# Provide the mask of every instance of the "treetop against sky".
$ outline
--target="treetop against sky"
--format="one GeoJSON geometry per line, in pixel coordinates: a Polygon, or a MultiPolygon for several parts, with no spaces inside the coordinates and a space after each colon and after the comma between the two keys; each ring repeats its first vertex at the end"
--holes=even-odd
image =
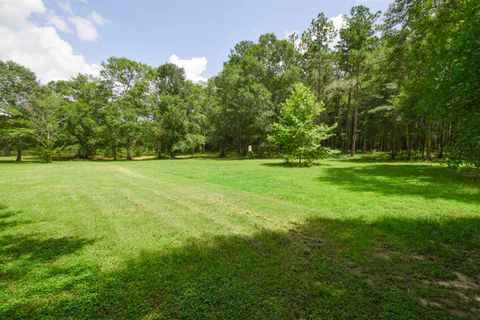
{"type": "Polygon", "coordinates": [[[323,0],[262,0],[232,1],[210,0],[203,1],[189,0],[176,1],[80,0],[0,0],[0,55],[0,60],[11,60],[27,67],[36,73],[42,82],[69,78],[79,73],[98,74],[101,62],[112,56],[125,57],[155,66],[160,65],[168,61],[184,68],[189,79],[195,81],[203,80],[219,72],[232,47],[241,40],[256,40],[261,33],[273,32],[282,37],[291,32],[304,30],[319,12],[323,12],[339,26],[342,22],[341,16],[348,13],[353,5],[364,4],[375,10],[387,10],[390,0],[349,0],[345,1],[323,0]]]}

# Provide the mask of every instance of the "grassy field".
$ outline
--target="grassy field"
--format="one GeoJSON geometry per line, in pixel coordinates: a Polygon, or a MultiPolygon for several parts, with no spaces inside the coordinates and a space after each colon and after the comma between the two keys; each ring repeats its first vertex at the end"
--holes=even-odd
{"type": "Polygon", "coordinates": [[[95,162],[80,161],[56,162],[52,164],[0,162],[0,319],[27,319],[34,318],[67,319],[129,318],[136,319],[355,319],[440,319],[480,317],[480,183],[451,169],[430,164],[335,160],[326,160],[312,168],[289,168],[274,160],[189,160],[95,162]]]}

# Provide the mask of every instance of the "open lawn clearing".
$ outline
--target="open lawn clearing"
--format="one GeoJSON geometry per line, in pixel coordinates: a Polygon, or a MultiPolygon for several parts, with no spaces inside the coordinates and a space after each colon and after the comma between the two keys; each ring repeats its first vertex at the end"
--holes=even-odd
{"type": "Polygon", "coordinates": [[[431,164],[326,160],[311,168],[288,168],[273,160],[188,160],[113,162],[69,161],[50,164],[0,162],[0,318],[16,319],[35,318],[215,318],[224,319],[347,318],[410,318],[439,319],[480,317],[480,185],[472,178],[465,177],[450,169],[431,164]]]}

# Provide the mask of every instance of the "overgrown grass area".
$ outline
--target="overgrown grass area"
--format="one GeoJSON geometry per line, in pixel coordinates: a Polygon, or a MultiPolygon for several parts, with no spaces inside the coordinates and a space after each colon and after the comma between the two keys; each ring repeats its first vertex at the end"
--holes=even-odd
{"type": "Polygon", "coordinates": [[[51,164],[0,162],[0,319],[46,318],[51,319],[265,319],[423,319],[480,318],[480,183],[449,168],[431,164],[341,160],[326,160],[311,168],[290,168],[275,160],[250,160],[187,159],[183,160],[101,162],[83,161],[56,162],[51,164]]]}

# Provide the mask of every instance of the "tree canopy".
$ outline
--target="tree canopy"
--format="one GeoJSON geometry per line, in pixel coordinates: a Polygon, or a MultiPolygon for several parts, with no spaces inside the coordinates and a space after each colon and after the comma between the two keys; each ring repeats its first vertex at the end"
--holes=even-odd
{"type": "Polygon", "coordinates": [[[303,159],[308,164],[325,155],[327,151],[323,148],[321,143],[329,137],[332,130],[333,129],[317,123],[318,118],[324,109],[323,103],[317,101],[314,95],[309,88],[302,84],[295,85],[292,95],[282,104],[280,122],[275,124],[273,134],[268,137],[270,142],[277,146],[287,161],[298,160],[301,165],[303,159]]]}
{"type": "Polygon", "coordinates": [[[103,63],[99,76],[79,75],[67,81],[58,81],[43,85],[38,82],[34,73],[12,61],[0,62],[0,141],[6,153],[17,148],[17,159],[21,161],[22,147],[36,150],[48,159],[62,148],[68,149],[81,158],[103,157],[132,159],[141,155],[153,155],[159,158],[200,151],[218,152],[224,156],[228,151],[244,157],[250,145],[257,156],[288,155],[293,158],[308,159],[323,148],[337,149],[350,154],[375,150],[391,153],[392,158],[417,159],[446,159],[452,164],[480,165],[480,40],[480,3],[472,0],[459,1],[395,0],[384,15],[360,5],[352,8],[341,30],[336,30],[324,13],[319,13],[306,30],[281,39],[272,33],[263,34],[255,41],[240,41],[231,51],[221,72],[204,83],[194,83],[186,79],[184,70],[170,63],[152,67],[126,58],[112,57],[103,63]],[[303,108],[310,110],[305,114],[297,113],[303,108]],[[332,134],[326,134],[326,128],[332,128],[332,134]]]}

